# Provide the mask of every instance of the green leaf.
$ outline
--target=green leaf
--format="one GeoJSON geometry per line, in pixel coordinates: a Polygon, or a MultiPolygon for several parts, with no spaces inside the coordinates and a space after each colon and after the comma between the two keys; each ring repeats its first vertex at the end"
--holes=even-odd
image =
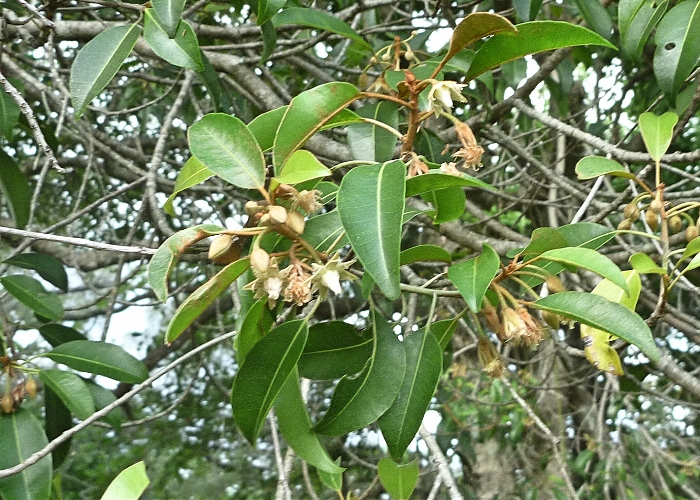
{"type": "Polygon", "coordinates": [[[696,0],[688,0],[679,3],[663,16],[656,30],[655,41],[657,45],[653,62],[653,70],[660,87],[674,106],[676,94],[685,80],[691,73],[697,64],[700,53],[700,3],[696,0]]]}
{"type": "Polygon", "coordinates": [[[625,292],[629,293],[629,289],[622,273],[616,264],[607,257],[592,249],[577,247],[567,247],[547,251],[541,254],[538,258],[556,262],[563,265],[586,269],[608,279],[622,288],[625,292]]]}
{"type": "Polygon", "coordinates": [[[259,115],[248,124],[248,128],[255,138],[259,145],[262,151],[266,151],[272,148],[274,143],[275,137],[280,124],[287,110],[288,106],[283,106],[259,115]]]}
{"type": "Polygon", "coordinates": [[[39,281],[31,277],[23,275],[13,275],[11,276],[0,277],[0,282],[8,292],[23,304],[30,308],[38,315],[51,320],[60,320],[63,316],[63,306],[58,295],[54,293],[47,293],[39,281]]]}
{"type": "Polygon", "coordinates": [[[624,306],[610,301],[600,296],[582,292],[561,292],[542,298],[530,305],[535,308],[556,313],[579,322],[607,332],[637,346],[651,361],[658,361],[660,356],[653,339],[650,329],[642,318],[624,306]]]}
{"type": "Polygon", "coordinates": [[[356,167],[346,174],[341,183],[337,197],[337,210],[352,247],[364,268],[387,298],[394,300],[400,296],[400,277],[399,273],[400,261],[401,230],[405,196],[405,166],[402,161],[396,160],[379,165],[371,165],[356,167]]]}
{"type": "Polygon", "coordinates": [[[319,161],[311,152],[304,150],[297,150],[289,156],[287,160],[282,167],[279,175],[273,179],[280,184],[297,184],[311,180],[330,176],[333,173],[319,161]]]}
{"type": "Polygon", "coordinates": [[[269,310],[266,297],[253,303],[248,310],[242,323],[234,343],[236,350],[239,364],[243,363],[255,344],[269,332],[274,322],[274,318],[269,310]]]}
{"type": "Polygon", "coordinates": [[[144,37],[155,53],[164,60],[176,66],[191,69],[197,72],[203,72],[205,68],[202,59],[197,37],[189,22],[180,19],[175,35],[171,37],[159,23],[152,9],[146,9],[144,16],[144,37]]]}
{"type": "Polygon", "coordinates": [[[3,90],[0,90],[0,132],[7,137],[11,136],[14,128],[18,124],[18,120],[20,115],[20,109],[16,102],[12,98],[12,97],[3,90]]]}
{"type": "Polygon", "coordinates": [[[481,255],[469,260],[452,265],[448,270],[448,278],[453,282],[464,299],[468,307],[474,312],[478,312],[481,308],[482,301],[485,293],[500,268],[500,258],[493,248],[484,243],[481,255]]]}
{"type": "Polygon", "coordinates": [[[7,207],[14,222],[15,227],[19,229],[24,229],[29,220],[32,191],[26,178],[16,163],[5,151],[0,148],[0,192],[7,201],[7,207]]]}
{"type": "Polygon", "coordinates": [[[178,232],[167,239],[158,249],[156,253],[151,259],[148,269],[148,281],[156,296],[159,300],[164,302],[167,298],[168,293],[167,288],[169,275],[178,257],[193,244],[207,237],[220,233],[223,229],[222,227],[209,224],[194,226],[178,232]]]}
{"type": "Polygon", "coordinates": [[[61,344],[75,340],[88,340],[85,336],[73,328],[59,324],[51,323],[47,323],[38,328],[40,333],[53,347],[55,347],[61,344]]]}
{"type": "MultiPolygon", "coordinates": [[[[330,474],[324,471],[319,469],[317,471],[318,475],[322,482],[324,484],[333,490],[337,492],[341,492],[342,488],[343,478],[343,474],[330,474]]],[[[340,457],[334,462],[338,465],[340,465],[340,457]]]]}
{"type": "Polygon", "coordinates": [[[684,260],[693,255],[700,253],[700,238],[696,237],[688,243],[682,255],[681,260],[684,260]]]}
{"type": "Polygon", "coordinates": [[[632,270],[621,271],[629,290],[629,294],[616,284],[607,279],[602,280],[593,290],[591,293],[603,297],[612,302],[618,303],[623,305],[632,311],[635,309],[641,292],[641,281],[639,272],[632,270]]]}
{"type": "Polygon", "coordinates": [[[610,15],[604,6],[597,0],[573,0],[578,8],[581,15],[584,19],[589,27],[604,38],[609,40],[612,37],[613,25],[610,15]]]}
{"type": "Polygon", "coordinates": [[[678,121],[678,116],[672,112],[667,112],[660,116],[650,112],[645,112],[640,115],[639,120],[639,125],[642,136],[647,149],[650,155],[656,162],[660,161],[662,156],[666,153],[673,137],[673,131],[674,127],[678,121]]]}
{"type": "Polygon", "coordinates": [[[575,246],[596,249],[601,247],[615,236],[616,232],[603,225],[587,222],[579,222],[562,226],[556,229],[557,232],[564,236],[569,246],[575,246]]]}
{"type": "Polygon", "coordinates": [[[259,64],[264,64],[272,54],[277,46],[277,42],[278,38],[276,29],[271,20],[269,20],[262,24],[261,28],[263,44],[263,50],[262,50],[259,64]]]}
{"type": "Polygon", "coordinates": [[[101,500],[138,500],[151,482],[147,476],[144,462],[140,461],[123,470],[111,483],[101,498],[101,500]]]}
{"type": "MultiPolygon", "coordinates": [[[[394,150],[397,143],[397,137],[387,130],[372,123],[363,122],[348,127],[348,144],[354,159],[372,162],[382,162],[391,160],[394,156],[394,150]]],[[[396,130],[399,126],[398,106],[394,102],[382,101],[378,103],[368,104],[357,110],[358,115],[381,122],[396,130]]]]}
{"type": "MultiPolygon", "coordinates": [[[[305,142],[344,108],[360,96],[358,89],[351,84],[339,82],[330,82],[305,91],[295,97],[287,108],[278,128],[273,147],[273,161],[276,175],[293,152],[302,147],[305,142]]],[[[279,16],[288,11],[282,11],[279,16]]]]}
{"type": "Polygon", "coordinates": [[[312,217],[306,221],[304,232],[304,237],[308,243],[318,250],[323,252],[330,253],[348,243],[347,237],[343,235],[343,228],[339,214],[337,210],[332,211],[312,217]]]}
{"type": "Polygon", "coordinates": [[[152,0],[151,3],[153,9],[147,9],[147,11],[153,11],[156,19],[169,38],[175,38],[178,32],[178,25],[181,19],[185,4],[185,0],[152,0]]]}
{"type": "Polygon", "coordinates": [[[251,266],[248,257],[234,262],[225,267],[186,298],[178,308],[168,325],[165,337],[165,343],[170,344],[208,308],[214,301],[221,294],[240,276],[251,266]]]}
{"type": "Polygon", "coordinates": [[[361,36],[346,23],[331,14],[318,9],[295,7],[291,7],[280,12],[271,19],[275,27],[287,24],[293,24],[313,28],[323,31],[334,33],[344,36],[356,42],[361,47],[371,52],[372,48],[361,36]]]}
{"type": "Polygon", "coordinates": [[[223,113],[212,113],[205,116],[188,129],[188,139],[191,152],[203,165],[225,181],[239,187],[255,189],[262,188],[265,180],[265,162],[262,151],[250,130],[240,119],[223,113]]]}
{"type": "Polygon", "coordinates": [[[667,10],[669,4],[669,0],[620,0],[618,12],[621,46],[623,53],[634,62],[639,62],[642,52],[651,32],[667,10]]]}
{"type": "Polygon", "coordinates": [[[42,253],[24,253],[5,260],[3,263],[26,269],[31,269],[37,272],[42,278],[63,291],[67,291],[68,287],[68,277],[62,262],[56,258],[50,255],[42,253]]]}
{"type": "Polygon", "coordinates": [[[173,208],[173,201],[179,193],[189,188],[205,181],[215,174],[205,167],[196,157],[192,156],[187,161],[178,175],[173,192],[166,201],[163,207],[164,211],[173,217],[176,215],[173,208]]]}
{"type": "Polygon", "coordinates": [[[684,272],[687,271],[700,267],[700,254],[694,257],[688,264],[684,270],[684,272]]]}
{"type": "Polygon", "coordinates": [[[255,344],[234,378],[231,397],[234,418],[238,427],[250,443],[254,443],[261,430],[264,421],[277,395],[289,376],[293,372],[302,351],[308,335],[308,325],[306,321],[297,320],[286,322],[274,329],[255,344]]]}
{"type": "Polygon", "coordinates": [[[629,261],[632,268],[641,274],[659,274],[663,275],[668,274],[666,270],[658,266],[654,260],[645,253],[641,252],[637,252],[629,257],[629,261]]]}
{"type": "Polygon", "coordinates": [[[438,342],[443,351],[447,348],[458,323],[458,318],[451,319],[443,320],[431,323],[428,330],[431,332],[438,342]]]}
{"type": "MultiPolygon", "coordinates": [[[[113,392],[87,379],[86,384],[94,402],[95,408],[98,411],[113,403],[117,399],[113,392]]],[[[120,428],[122,421],[122,409],[118,407],[112,410],[105,416],[101,418],[116,429],[120,428]]]]}
{"type": "Polygon", "coordinates": [[[400,264],[402,265],[411,264],[417,262],[423,262],[427,261],[436,262],[444,262],[450,264],[452,261],[452,256],[448,251],[441,247],[434,245],[418,245],[402,251],[400,255],[400,264]]]}
{"type": "Polygon", "coordinates": [[[373,346],[373,339],[357,331],[353,325],[342,321],[332,321],[313,324],[310,328],[307,342],[298,364],[300,376],[314,380],[327,380],[336,379],[362,371],[372,354],[373,346]]]}
{"type": "Polygon", "coordinates": [[[625,171],[624,167],[616,161],[608,158],[593,156],[588,156],[581,159],[576,165],[575,170],[579,180],[585,180],[595,178],[604,175],[611,175],[631,179],[635,177],[633,173],[625,171]]]}
{"type": "Polygon", "coordinates": [[[429,172],[424,174],[412,177],[406,181],[406,195],[407,197],[451,187],[477,187],[494,190],[495,188],[489,184],[467,174],[463,174],[460,176],[445,174],[437,172],[429,172]]]}
{"type": "Polygon", "coordinates": [[[432,204],[436,211],[433,217],[433,224],[439,224],[457,219],[462,216],[465,210],[466,196],[463,189],[459,186],[454,186],[423,193],[421,195],[425,200],[432,204]]]}
{"type": "MultiPolygon", "coordinates": [[[[30,411],[21,408],[12,413],[5,414],[0,417],[0,464],[0,469],[6,469],[17,465],[45,447],[48,443],[44,430],[39,422],[30,411]]],[[[47,455],[34,464],[14,475],[0,479],[0,494],[4,498],[10,500],[48,500],[51,494],[52,462],[51,456],[47,455]]]]}
{"type": "Polygon", "coordinates": [[[374,342],[372,355],[364,370],[356,376],[342,378],[337,385],[332,397],[329,408],[314,429],[318,434],[333,435],[341,435],[365,427],[379,418],[393,403],[401,387],[406,363],[406,356],[403,346],[394,333],[391,326],[378,313],[372,312],[372,323],[374,342]]]}
{"type": "Polygon", "coordinates": [[[435,74],[443,68],[447,62],[463,49],[474,42],[482,38],[498,33],[505,32],[516,33],[517,29],[513,26],[509,20],[500,15],[486,12],[474,12],[467,15],[454,29],[450,42],[448,52],[439,64],[434,72],[435,74]]]}
{"type": "MultiPolygon", "coordinates": [[[[52,390],[50,384],[44,384],[44,391],[45,423],[47,440],[52,441],[64,432],[72,427],[73,423],[71,412],[56,393],[52,390]]],[[[69,439],[63,442],[51,452],[53,467],[58,468],[64,462],[70,451],[72,437],[69,439]]]]}
{"type": "Polygon", "coordinates": [[[300,388],[298,374],[295,368],[287,379],[274,403],[274,407],[280,432],[286,441],[296,453],[300,457],[310,465],[329,474],[340,474],[346,469],[337,465],[331,458],[319,440],[318,436],[312,431],[312,425],[303,400],[300,388]]]}
{"type": "Polygon", "coordinates": [[[269,20],[283,8],[287,0],[258,0],[257,9],[257,19],[256,21],[259,26],[261,26],[269,20]]]}
{"type": "Polygon", "coordinates": [[[85,383],[80,377],[73,373],[56,369],[50,369],[39,372],[39,377],[43,383],[51,389],[60,399],[65,405],[78,419],[83,420],[92,415],[95,411],[94,402],[90,392],[85,383]]]}
{"type": "Polygon", "coordinates": [[[406,450],[418,431],[435,391],[442,372],[442,349],[433,334],[423,328],[407,336],[403,343],[406,353],[406,369],[402,384],[397,396],[391,407],[379,418],[378,423],[391,455],[395,460],[400,460],[406,450]]]}
{"type": "Polygon", "coordinates": [[[392,499],[405,500],[409,498],[416,486],[419,474],[419,467],[417,459],[407,464],[398,464],[390,458],[386,457],[380,460],[378,464],[378,473],[380,481],[392,499]]]}
{"type": "Polygon", "coordinates": [[[75,370],[101,375],[124,383],[142,383],[148,376],[148,368],[139,360],[129,354],[117,345],[99,341],[90,341],[76,340],[59,345],[44,355],[57,363],[61,363],[75,370]]]}
{"type": "Polygon", "coordinates": [[[124,61],[135,45],[137,40],[141,33],[141,28],[136,24],[111,27],[101,33],[89,42],[78,52],[72,66],[69,84],[76,120],[81,116],[92,99],[98,95],[114,77],[124,61]]]}
{"type": "Polygon", "coordinates": [[[587,45],[598,45],[614,49],[615,46],[597,34],[583,27],[566,22],[556,21],[534,21],[517,25],[517,34],[500,33],[487,40],[477,52],[466,76],[466,81],[470,81],[480,74],[497,67],[506,62],[521,58],[527,55],[565,47],[587,45]]]}
{"type": "Polygon", "coordinates": [[[518,17],[523,21],[530,21],[534,19],[540,11],[542,4],[542,0],[514,0],[513,4],[516,10],[518,17]]]}

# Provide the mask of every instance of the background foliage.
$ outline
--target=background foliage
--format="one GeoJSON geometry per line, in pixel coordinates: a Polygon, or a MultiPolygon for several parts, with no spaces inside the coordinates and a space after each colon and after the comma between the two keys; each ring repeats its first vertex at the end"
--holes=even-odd
{"type": "Polygon", "coordinates": [[[0,493],[3,499],[99,498],[121,472],[104,497],[187,498],[494,498],[698,498],[697,436],[700,251],[698,216],[700,2],[635,0],[424,2],[405,1],[325,2],[24,2],[3,3],[0,37],[0,310],[2,339],[0,493]],[[308,278],[290,303],[273,295],[270,276],[285,284],[296,271],[308,278]]]}

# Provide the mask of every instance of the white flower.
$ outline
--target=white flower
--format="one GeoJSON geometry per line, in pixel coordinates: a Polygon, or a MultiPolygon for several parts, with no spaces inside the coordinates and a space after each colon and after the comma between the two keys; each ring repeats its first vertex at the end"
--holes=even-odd
{"type": "Polygon", "coordinates": [[[455,100],[461,102],[466,102],[466,98],[461,93],[461,89],[465,87],[465,84],[459,84],[453,81],[435,81],[432,85],[431,89],[428,94],[428,98],[430,103],[430,107],[438,117],[441,113],[451,113],[452,108],[455,100]]]}
{"type": "Polygon", "coordinates": [[[321,273],[321,281],[325,286],[336,294],[340,294],[342,290],[340,283],[340,276],[338,270],[327,269],[321,273]]]}
{"type": "Polygon", "coordinates": [[[265,292],[271,300],[276,300],[280,295],[282,291],[284,283],[283,280],[276,276],[265,279],[263,284],[263,288],[265,292]]]}

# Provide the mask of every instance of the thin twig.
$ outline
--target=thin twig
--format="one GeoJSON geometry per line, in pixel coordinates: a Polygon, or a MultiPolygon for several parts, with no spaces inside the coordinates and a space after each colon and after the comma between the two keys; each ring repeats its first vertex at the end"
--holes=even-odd
{"type": "Polygon", "coordinates": [[[449,496],[451,500],[463,500],[463,497],[459,491],[454,478],[450,470],[448,460],[442,451],[435,438],[422,424],[419,430],[419,434],[426,444],[438,469],[439,474],[442,480],[446,485],[449,496]]]}

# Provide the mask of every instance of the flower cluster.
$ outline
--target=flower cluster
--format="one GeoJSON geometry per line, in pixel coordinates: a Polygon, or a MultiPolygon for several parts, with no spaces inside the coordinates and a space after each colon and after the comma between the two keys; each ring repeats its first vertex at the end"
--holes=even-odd
{"type": "Polygon", "coordinates": [[[487,326],[493,331],[502,342],[511,342],[517,345],[534,346],[543,340],[543,329],[534,319],[526,308],[522,306],[516,308],[508,307],[502,307],[500,317],[495,307],[487,302],[482,308],[481,313],[487,326]]]}

